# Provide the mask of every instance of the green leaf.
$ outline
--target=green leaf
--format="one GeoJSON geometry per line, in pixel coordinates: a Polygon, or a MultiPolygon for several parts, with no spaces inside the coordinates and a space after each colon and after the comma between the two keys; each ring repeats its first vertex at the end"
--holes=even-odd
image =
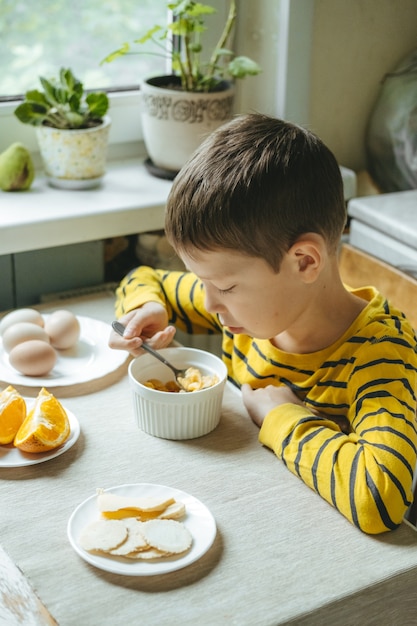
{"type": "Polygon", "coordinates": [[[212,14],[216,13],[216,9],[215,8],[211,6],[196,2],[192,2],[191,4],[193,5],[189,11],[190,14],[194,16],[199,16],[212,14]]]}
{"type": "Polygon", "coordinates": [[[25,96],[25,100],[43,105],[48,108],[49,104],[43,93],[37,90],[30,90],[26,92],[25,96]]]}
{"type": "Polygon", "coordinates": [[[204,76],[201,77],[198,82],[199,88],[198,90],[207,92],[212,90],[215,89],[218,84],[220,84],[222,76],[223,75],[219,74],[219,78],[216,77],[216,78],[204,76]]]}
{"type": "Polygon", "coordinates": [[[63,94],[66,93],[66,98],[68,99],[74,94],[78,95],[80,99],[84,90],[83,85],[80,80],[76,78],[70,69],[61,68],[60,73],[60,83],[61,97],[64,97],[63,94]]]}
{"type": "Polygon", "coordinates": [[[74,93],[69,97],[68,102],[69,107],[72,112],[76,112],[80,111],[81,105],[81,99],[79,95],[75,93],[74,93]]]}
{"type": "Polygon", "coordinates": [[[70,97],[68,92],[65,88],[61,87],[57,87],[55,90],[55,98],[57,103],[60,104],[65,104],[69,101],[69,97],[70,97]]]}
{"type": "Polygon", "coordinates": [[[61,68],[60,70],[60,74],[59,74],[61,86],[65,88],[69,91],[71,92],[73,89],[76,80],[70,69],[61,68]]]}
{"type": "Polygon", "coordinates": [[[139,43],[142,44],[148,42],[148,41],[153,39],[154,34],[164,29],[160,26],[156,25],[151,29],[142,37],[136,40],[135,39],[135,43],[139,43]]]}
{"type": "Polygon", "coordinates": [[[233,56],[234,54],[234,52],[232,50],[224,48],[218,48],[216,51],[217,55],[220,56],[233,56]]]}
{"type": "Polygon", "coordinates": [[[201,52],[202,50],[202,46],[201,44],[193,43],[189,45],[188,48],[192,53],[197,54],[201,52]]]}
{"type": "Polygon", "coordinates": [[[173,33],[172,34],[177,36],[179,37],[183,37],[187,36],[190,31],[189,27],[189,23],[185,20],[183,19],[179,19],[178,21],[172,22],[168,25],[168,30],[173,33]]]}
{"type": "Polygon", "coordinates": [[[14,113],[17,118],[23,123],[38,126],[42,124],[46,117],[47,112],[48,108],[39,103],[35,102],[24,102],[15,109],[14,113]]]}
{"type": "Polygon", "coordinates": [[[130,47],[129,43],[125,42],[122,46],[122,47],[116,50],[105,57],[100,63],[101,64],[105,63],[109,63],[120,57],[125,55],[130,51],[130,47]]]}
{"type": "Polygon", "coordinates": [[[103,92],[89,93],[86,100],[90,113],[90,117],[99,118],[103,117],[106,113],[108,109],[109,105],[109,101],[106,93],[103,92]]]}
{"type": "Polygon", "coordinates": [[[39,79],[44,90],[45,98],[52,106],[56,106],[58,103],[55,85],[52,82],[41,76],[39,79]]]}
{"type": "Polygon", "coordinates": [[[207,15],[212,14],[216,12],[216,8],[204,4],[187,0],[180,0],[179,2],[168,4],[168,7],[173,13],[175,15],[189,14],[193,18],[197,18],[203,15],[207,15]]]}
{"type": "Polygon", "coordinates": [[[247,57],[243,56],[239,56],[234,58],[228,65],[228,69],[231,75],[235,78],[243,78],[249,75],[256,75],[260,73],[261,69],[259,65],[251,59],[247,57]]]}

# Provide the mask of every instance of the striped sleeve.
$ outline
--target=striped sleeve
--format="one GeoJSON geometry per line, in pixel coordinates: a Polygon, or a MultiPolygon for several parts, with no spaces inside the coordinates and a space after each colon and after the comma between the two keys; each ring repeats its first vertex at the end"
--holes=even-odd
{"type": "MultiPolygon", "coordinates": [[[[331,421],[325,417],[319,417],[307,407],[287,404],[276,408],[267,415],[259,435],[260,442],[274,450],[287,467],[365,533],[375,534],[394,529],[400,524],[411,501],[413,473],[416,463],[416,358],[415,347],[405,339],[386,337],[375,344],[367,340],[355,354],[354,364],[346,384],[347,414],[352,432],[345,434],[331,421]]],[[[321,393],[321,408],[334,406],[344,396],[336,385],[328,384],[325,393],[321,393]]]]}
{"type": "Polygon", "coordinates": [[[170,271],[156,269],[146,266],[140,266],[125,277],[116,291],[116,300],[115,311],[118,318],[130,311],[140,307],[146,302],[153,301],[160,303],[166,308],[169,318],[169,323],[190,334],[221,332],[222,328],[217,317],[209,314],[204,307],[204,287],[194,274],[190,272],[170,271]]]}

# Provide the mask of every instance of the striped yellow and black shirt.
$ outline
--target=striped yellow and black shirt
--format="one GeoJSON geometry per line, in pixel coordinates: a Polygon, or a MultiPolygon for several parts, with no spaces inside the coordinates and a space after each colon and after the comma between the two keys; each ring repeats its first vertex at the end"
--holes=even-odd
{"type": "Polygon", "coordinates": [[[204,310],[204,286],[192,273],[168,272],[143,266],[135,270],[124,279],[117,292],[116,313],[118,317],[150,300],[159,302],[166,306],[171,323],[189,333],[223,333],[223,359],[227,365],[230,380],[239,386],[247,382],[254,388],[272,384],[288,384],[306,406],[287,404],[277,407],[268,414],[259,433],[259,442],[272,449],[288,468],[364,532],[375,534],[394,529],[399,525],[410,502],[417,443],[416,424],[417,341],[413,330],[402,314],[388,303],[374,288],[366,287],[354,293],[369,302],[351,326],[337,342],[320,351],[307,354],[290,354],[277,349],[267,340],[258,340],[245,335],[234,335],[221,325],[217,317],[204,310]],[[316,415],[316,411],[322,415],[347,417],[352,431],[346,434],[331,420],[316,415]]]}

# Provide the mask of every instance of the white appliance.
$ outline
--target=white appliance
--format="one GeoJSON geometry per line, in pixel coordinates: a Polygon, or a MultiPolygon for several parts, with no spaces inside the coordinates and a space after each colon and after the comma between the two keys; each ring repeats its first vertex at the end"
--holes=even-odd
{"type": "Polygon", "coordinates": [[[353,245],[395,266],[417,274],[417,190],[405,191],[350,199],[348,203],[348,213],[351,219],[349,241],[353,245]]]}

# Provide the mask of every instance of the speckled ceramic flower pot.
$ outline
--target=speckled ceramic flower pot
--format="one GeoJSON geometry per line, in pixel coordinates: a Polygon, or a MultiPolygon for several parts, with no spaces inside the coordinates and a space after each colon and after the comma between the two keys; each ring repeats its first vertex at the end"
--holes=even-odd
{"type": "Polygon", "coordinates": [[[208,134],[231,119],[233,113],[234,93],[234,88],[232,84],[224,82],[218,91],[203,93],[185,92],[178,88],[180,79],[176,76],[160,76],[143,81],[141,85],[141,117],[143,134],[146,148],[153,165],[157,167],[174,173],[178,172],[208,134]],[[166,87],[171,84],[172,88],[166,87]]]}
{"type": "Polygon", "coordinates": [[[85,189],[99,185],[106,169],[108,139],[111,121],[109,116],[105,116],[101,125],[86,129],[63,130],[45,126],[36,127],[37,138],[43,165],[49,184],[55,187],[71,189],[85,189]]]}

